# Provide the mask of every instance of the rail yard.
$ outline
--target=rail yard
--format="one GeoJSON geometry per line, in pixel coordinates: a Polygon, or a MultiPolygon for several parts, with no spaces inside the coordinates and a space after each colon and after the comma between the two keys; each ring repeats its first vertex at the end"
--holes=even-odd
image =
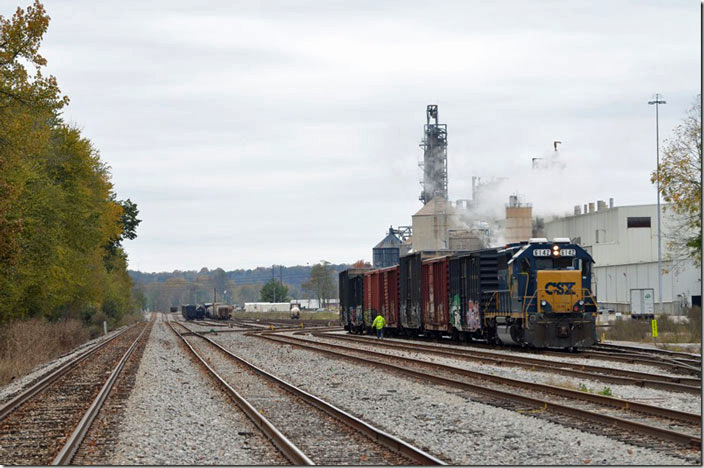
{"type": "Polygon", "coordinates": [[[151,313],[143,322],[117,330],[0,391],[0,459],[3,464],[312,464],[333,465],[540,464],[652,464],[685,465],[701,463],[701,356],[653,349],[602,344],[576,352],[498,347],[483,343],[460,343],[438,339],[377,338],[345,332],[336,322],[261,319],[185,320],[181,313],[151,313]]]}

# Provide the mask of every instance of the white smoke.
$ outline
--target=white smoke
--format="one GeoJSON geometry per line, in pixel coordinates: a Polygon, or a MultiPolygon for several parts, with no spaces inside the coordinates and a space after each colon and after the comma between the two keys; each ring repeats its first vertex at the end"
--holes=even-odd
{"type": "Polygon", "coordinates": [[[548,219],[554,216],[572,215],[574,206],[595,200],[598,195],[607,196],[599,193],[598,175],[599,171],[588,165],[584,158],[572,157],[567,151],[547,151],[534,161],[528,158],[516,162],[514,167],[505,169],[498,174],[480,178],[477,184],[475,197],[470,203],[470,211],[458,209],[458,220],[470,229],[482,224],[488,227],[488,246],[496,246],[505,244],[504,230],[506,209],[510,195],[517,195],[521,204],[531,204],[533,218],[538,217],[548,219]]]}

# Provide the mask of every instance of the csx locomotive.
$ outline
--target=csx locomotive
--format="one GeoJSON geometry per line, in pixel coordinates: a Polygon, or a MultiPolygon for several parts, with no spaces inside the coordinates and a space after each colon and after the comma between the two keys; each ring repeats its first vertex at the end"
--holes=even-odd
{"type": "Polygon", "coordinates": [[[591,291],[593,259],[583,248],[565,238],[557,238],[550,242],[543,237],[521,243],[511,244],[504,247],[460,252],[418,252],[402,257],[399,265],[381,269],[349,269],[340,273],[340,319],[345,328],[353,333],[368,333],[375,315],[384,315],[389,333],[403,336],[437,336],[448,335],[458,340],[479,339],[494,343],[512,343],[539,348],[579,348],[591,346],[596,342],[596,321],[597,303],[591,291]]]}

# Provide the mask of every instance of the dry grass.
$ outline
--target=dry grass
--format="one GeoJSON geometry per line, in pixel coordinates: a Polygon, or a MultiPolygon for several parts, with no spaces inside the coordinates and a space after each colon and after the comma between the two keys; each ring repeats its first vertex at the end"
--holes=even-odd
{"type": "Polygon", "coordinates": [[[14,379],[26,375],[35,367],[70,351],[90,339],[90,330],[78,320],[69,320],[53,323],[38,319],[13,322],[0,331],[0,386],[5,385],[14,379]]]}
{"type": "MultiPolygon", "coordinates": [[[[658,334],[657,343],[701,343],[702,335],[702,313],[699,307],[694,307],[687,312],[688,323],[677,323],[672,320],[666,315],[658,316],[657,320],[658,334]]],[[[645,342],[653,342],[651,324],[649,320],[644,321],[631,319],[627,316],[622,319],[611,323],[611,326],[604,330],[607,340],[645,342]]]]}

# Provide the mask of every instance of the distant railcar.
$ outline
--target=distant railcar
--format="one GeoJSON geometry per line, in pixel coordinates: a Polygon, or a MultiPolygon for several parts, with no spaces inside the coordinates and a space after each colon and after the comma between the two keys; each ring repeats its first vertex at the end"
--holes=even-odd
{"type": "Polygon", "coordinates": [[[182,305],[181,307],[182,317],[186,320],[194,320],[198,318],[197,306],[195,305],[182,305]]]}
{"type": "Polygon", "coordinates": [[[204,305],[205,317],[218,320],[227,320],[231,318],[233,310],[233,306],[224,304],[214,303],[208,303],[204,305]]]}
{"type": "Polygon", "coordinates": [[[300,308],[296,305],[295,305],[291,308],[290,313],[290,318],[293,319],[299,319],[300,317],[300,308]]]}

